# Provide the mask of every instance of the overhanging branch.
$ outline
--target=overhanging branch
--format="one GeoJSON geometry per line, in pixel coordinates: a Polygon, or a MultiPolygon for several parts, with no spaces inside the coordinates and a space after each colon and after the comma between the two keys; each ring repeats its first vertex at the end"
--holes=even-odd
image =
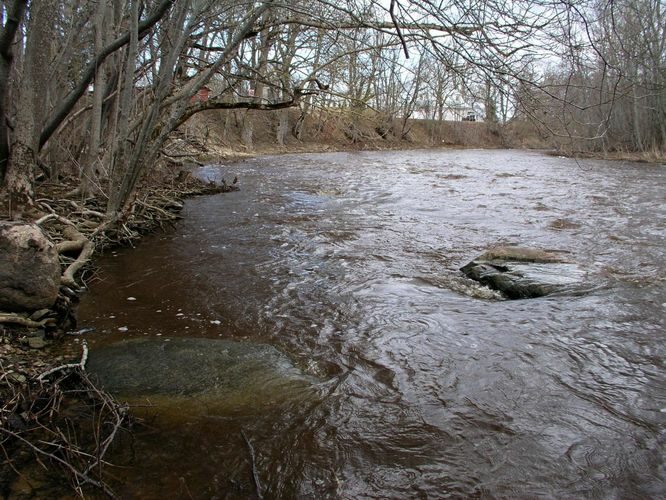
{"type": "Polygon", "coordinates": [[[267,111],[278,110],[297,106],[304,95],[316,94],[316,91],[308,92],[297,89],[292,99],[274,103],[270,103],[251,101],[245,101],[231,102],[214,99],[196,103],[189,105],[178,122],[176,128],[186,122],[189,118],[198,113],[210,110],[222,110],[241,109],[267,111]]]}

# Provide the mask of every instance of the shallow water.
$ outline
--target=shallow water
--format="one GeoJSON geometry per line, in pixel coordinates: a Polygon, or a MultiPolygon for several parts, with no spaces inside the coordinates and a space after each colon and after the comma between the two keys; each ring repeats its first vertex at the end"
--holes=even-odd
{"type": "Polygon", "coordinates": [[[113,471],[123,480],[115,488],[125,497],[162,498],[177,496],[243,498],[255,494],[249,448],[240,431],[253,446],[261,492],[267,498],[367,498],[536,497],[648,498],[666,495],[664,461],[666,412],[665,353],[666,285],[664,281],[666,218],[666,169],[662,166],[562,159],[531,152],[469,150],[315,154],[267,157],[232,165],[204,167],[197,174],[215,179],[239,177],[240,192],[190,199],[176,230],[144,239],[139,246],[100,258],[99,278],[80,305],[80,324],[98,328],[90,339],[91,349],[129,338],[149,336],[166,342],[178,337],[218,338],[271,344],[289,356],[300,369],[322,381],[316,401],[256,406],[233,416],[212,404],[160,405],[139,410],[150,417],[150,426],[136,431],[132,457],[120,449],[115,461],[130,467],[113,471]],[[568,251],[567,258],[586,267],[592,287],[583,294],[566,294],[531,300],[506,301],[464,279],[457,269],[497,242],[568,251]]]}

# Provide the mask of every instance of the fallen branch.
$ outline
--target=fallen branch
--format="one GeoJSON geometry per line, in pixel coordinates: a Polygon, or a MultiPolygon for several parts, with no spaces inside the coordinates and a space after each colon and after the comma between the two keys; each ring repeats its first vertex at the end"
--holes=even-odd
{"type": "Polygon", "coordinates": [[[81,371],[85,371],[85,365],[87,361],[89,352],[86,340],[82,341],[82,353],[81,360],[77,363],[73,363],[61,365],[48,370],[44,372],[37,377],[37,380],[41,382],[46,377],[60,371],[71,369],[80,369],[81,371]]]}
{"type": "Polygon", "coordinates": [[[168,212],[161,208],[151,204],[145,202],[140,200],[138,200],[135,202],[145,207],[156,211],[161,214],[169,220],[179,219],[183,217],[173,213],[168,212]]]}
{"type": "Polygon", "coordinates": [[[20,441],[31,449],[36,453],[44,456],[58,463],[71,472],[76,478],[81,480],[84,484],[87,483],[92,485],[104,491],[110,498],[115,498],[115,494],[102,482],[94,480],[74,467],[71,463],[59,457],[40,448],[17,433],[11,431],[0,426],[0,431],[20,441]]]}
{"type": "Polygon", "coordinates": [[[44,224],[53,220],[57,220],[57,221],[70,226],[75,227],[75,224],[67,218],[60,216],[55,213],[51,213],[42,217],[34,222],[34,224],[40,226],[44,224]]]}
{"type": "Polygon", "coordinates": [[[39,321],[34,321],[24,317],[16,314],[12,314],[0,313],[0,323],[15,324],[31,328],[39,328],[44,327],[46,322],[49,318],[39,321]]]}
{"type": "Polygon", "coordinates": [[[84,370],[88,355],[88,348],[84,341],[80,361],[51,369],[31,379],[31,383],[16,383],[4,375],[5,370],[0,361],[0,380],[10,388],[3,394],[4,401],[0,401],[0,452],[16,475],[21,475],[26,465],[26,459],[14,459],[22,448],[32,452],[36,461],[50,471],[53,465],[59,466],[66,474],[77,497],[85,498],[83,486],[87,484],[97,488],[107,496],[114,497],[114,493],[105,480],[105,468],[111,465],[105,458],[123,427],[129,420],[128,406],[115,401],[111,395],[94,384],[84,370]],[[48,375],[58,374],[45,381],[48,375]],[[67,410],[62,412],[63,402],[67,410]]]}
{"type": "Polygon", "coordinates": [[[261,486],[258,473],[256,466],[256,458],[254,449],[251,443],[242,429],[241,434],[248,448],[250,456],[251,461],[252,475],[254,483],[256,489],[257,499],[262,500],[263,496],[261,492],[261,486]]]}
{"type": "MultiPolygon", "coordinates": [[[[120,405],[114,401],[110,395],[93,384],[86,376],[85,379],[89,386],[89,390],[93,392],[96,400],[101,401],[104,407],[108,408],[115,420],[112,424],[112,428],[100,445],[98,445],[98,453],[95,461],[91,461],[83,473],[87,474],[95,468],[100,466],[104,463],[102,459],[106,454],[110,445],[112,444],[116,436],[127,416],[128,408],[127,404],[120,405]]],[[[101,469],[100,474],[101,477],[101,469]]]]}

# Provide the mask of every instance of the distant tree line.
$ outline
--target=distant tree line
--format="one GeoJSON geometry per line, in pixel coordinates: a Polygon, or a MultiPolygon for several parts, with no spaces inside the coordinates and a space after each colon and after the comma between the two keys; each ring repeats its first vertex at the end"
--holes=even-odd
{"type": "MultiPolygon", "coordinates": [[[[127,209],[138,182],[163,153],[164,141],[193,115],[210,109],[273,110],[279,114],[274,136],[279,144],[306,134],[304,117],[320,108],[342,106],[350,110],[373,109],[397,136],[408,132],[410,116],[444,120],[447,103],[457,100],[481,102],[486,120],[500,122],[528,118],[554,136],[566,137],[583,147],[600,149],[663,150],[665,146],[666,31],[663,0],[634,0],[559,2],[544,0],[386,0],[340,0],[235,1],[227,0],[3,0],[0,5],[0,181],[14,210],[33,202],[35,175],[54,175],[63,162],[75,163],[81,181],[70,196],[103,196],[109,221],[127,209]],[[202,88],[208,89],[210,98],[197,99],[202,88]],[[289,108],[299,109],[300,117],[294,120],[289,108]]],[[[242,141],[251,148],[254,124],[247,113],[242,117],[242,141]]]]}
{"type": "Polygon", "coordinates": [[[515,96],[522,112],[555,136],[579,150],[648,152],[663,153],[666,149],[666,4],[661,0],[615,0],[611,2],[563,3],[561,9],[568,22],[561,27],[559,47],[560,57],[534,81],[520,82],[515,96]]]}

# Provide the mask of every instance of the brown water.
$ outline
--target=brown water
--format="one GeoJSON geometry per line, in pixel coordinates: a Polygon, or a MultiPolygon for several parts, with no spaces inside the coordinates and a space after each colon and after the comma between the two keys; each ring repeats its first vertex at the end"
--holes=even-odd
{"type": "Polygon", "coordinates": [[[198,174],[217,179],[239,175],[241,192],[189,200],[176,230],[144,239],[139,246],[101,259],[99,278],[81,304],[80,324],[99,330],[90,336],[91,348],[131,337],[210,337],[269,343],[289,355],[305,372],[324,381],[318,400],[235,410],[227,402],[194,400],[148,409],[150,427],[136,430],[132,460],[120,451],[117,490],[122,496],[140,498],[247,498],[255,494],[249,448],[240,433],[242,429],[255,450],[257,476],[265,498],[372,498],[521,497],[656,498],[666,496],[664,456],[666,414],[665,341],[666,168],[657,166],[562,159],[531,152],[469,150],[316,154],[267,157],[232,165],[204,167],[198,174]],[[570,251],[570,258],[587,267],[592,288],[588,293],[503,302],[461,278],[457,268],[497,242],[570,251]]]}

